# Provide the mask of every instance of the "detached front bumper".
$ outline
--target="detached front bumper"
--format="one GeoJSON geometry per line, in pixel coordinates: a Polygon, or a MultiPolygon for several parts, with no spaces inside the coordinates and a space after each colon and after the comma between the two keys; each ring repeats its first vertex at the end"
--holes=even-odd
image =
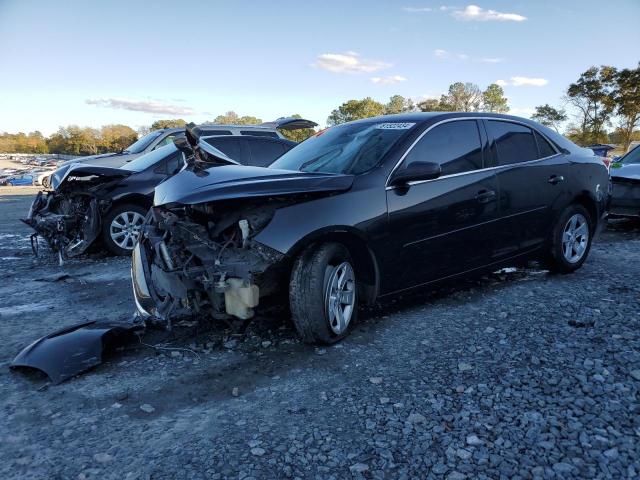
{"type": "Polygon", "coordinates": [[[168,228],[165,223],[161,229],[148,217],[141,239],[133,250],[131,272],[133,292],[138,313],[141,317],[170,326],[172,318],[197,315],[219,318],[235,317],[244,321],[252,317],[261,297],[276,289],[275,273],[285,256],[260,244],[248,242],[239,247],[227,243],[219,244],[206,238],[206,229],[188,221],[183,224],[179,221],[168,228]]]}

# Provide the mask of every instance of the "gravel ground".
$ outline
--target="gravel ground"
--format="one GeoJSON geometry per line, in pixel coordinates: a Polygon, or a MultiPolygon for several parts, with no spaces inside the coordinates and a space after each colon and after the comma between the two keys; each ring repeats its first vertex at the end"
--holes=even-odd
{"type": "Polygon", "coordinates": [[[111,479],[326,478],[638,478],[640,474],[640,227],[620,221],[602,235],[582,270],[570,276],[555,276],[535,269],[496,274],[434,292],[418,291],[363,311],[351,337],[330,348],[310,348],[299,343],[284,315],[276,310],[255,320],[244,337],[233,336],[220,325],[178,326],[172,333],[152,332],[92,371],[55,387],[40,375],[9,371],[7,367],[13,356],[30,341],[59,327],[89,319],[126,317],[133,312],[127,260],[94,255],[58,267],[53,257],[31,258],[27,229],[16,220],[27,211],[31,190],[5,189],[0,190],[1,330],[5,345],[0,356],[0,478],[111,479]]]}

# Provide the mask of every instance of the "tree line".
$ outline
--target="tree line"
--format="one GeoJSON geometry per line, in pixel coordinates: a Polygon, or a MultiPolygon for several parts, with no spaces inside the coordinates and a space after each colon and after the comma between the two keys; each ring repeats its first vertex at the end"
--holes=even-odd
{"type": "MultiPolygon", "coordinates": [[[[547,104],[537,106],[531,118],[562,133],[575,142],[582,146],[594,143],[620,143],[626,151],[632,141],[640,139],[640,63],[636,68],[620,69],[610,66],[592,67],[583,72],[576,81],[568,86],[559,106],[547,104]]],[[[483,90],[473,82],[455,82],[439,97],[417,101],[394,94],[387,103],[378,102],[370,97],[348,100],[332,111],[325,122],[330,126],[369,117],[415,111],[451,111],[508,113],[510,109],[502,87],[497,84],[490,84],[483,90]]],[[[56,153],[78,155],[88,155],[122,150],[135,141],[138,136],[159,128],[183,127],[186,123],[183,119],[156,120],[152,125],[135,131],[129,126],[118,124],[104,126],[98,129],[73,125],[61,128],[47,138],[38,132],[12,134],[0,133],[0,152],[13,153],[56,153]]],[[[214,124],[261,124],[262,120],[254,116],[240,116],[232,110],[205,123],[214,124]]],[[[283,130],[283,136],[295,141],[302,141],[314,133],[313,128],[288,132],[283,130]]]]}

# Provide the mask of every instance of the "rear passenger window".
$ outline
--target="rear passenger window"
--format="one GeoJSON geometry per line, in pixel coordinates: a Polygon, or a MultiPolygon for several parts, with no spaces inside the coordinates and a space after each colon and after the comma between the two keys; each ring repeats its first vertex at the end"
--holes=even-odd
{"type": "Polygon", "coordinates": [[[254,136],[266,137],[275,138],[280,138],[276,132],[265,131],[253,130],[243,130],[239,132],[241,135],[254,136]]]}
{"type": "Polygon", "coordinates": [[[448,175],[475,170],[482,168],[482,147],[476,120],[464,120],[444,123],[434,128],[426,134],[420,140],[411,150],[405,159],[404,168],[413,162],[432,162],[440,164],[442,169],[442,175],[448,175]]]}
{"type": "Polygon", "coordinates": [[[200,136],[204,136],[225,135],[232,135],[232,132],[228,130],[215,130],[201,129],[200,136]]]}
{"type": "Polygon", "coordinates": [[[547,140],[538,133],[539,132],[533,131],[537,141],[539,152],[539,158],[544,158],[552,156],[556,154],[556,152],[547,140]]]}
{"type": "Polygon", "coordinates": [[[226,155],[239,163],[243,163],[242,160],[241,151],[240,138],[236,136],[232,137],[226,137],[222,138],[218,137],[204,139],[204,141],[221,151],[226,155]]]}
{"type": "Polygon", "coordinates": [[[247,138],[247,142],[250,152],[250,159],[248,165],[255,166],[265,167],[269,165],[285,152],[285,148],[280,142],[260,139],[251,139],[247,138]]]}
{"type": "Polygon", "coordinates": [[[489,131],[489,135],[495,139],[495,147],[497,151],[498,160],[500,165],[506,165],[519,163],[534,160],[538,158],[538,149],[531,129],[522,125],[509,122],[499,121],[487,121],[487,126],[489,131]]]}

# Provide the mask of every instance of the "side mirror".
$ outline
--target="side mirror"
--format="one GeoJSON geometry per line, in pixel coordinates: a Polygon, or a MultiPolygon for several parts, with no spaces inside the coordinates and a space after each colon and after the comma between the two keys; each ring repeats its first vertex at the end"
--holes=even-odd
{"type": "Polygon", "coordinates": [[[396,186],[406,185],[410,182],[414,181],[429,180],[437,178],[441,175],[442,171],[439,164],[432,162],[413,162],[406,168],[395,172],[391,180],[391,185],[396,186]]]}

